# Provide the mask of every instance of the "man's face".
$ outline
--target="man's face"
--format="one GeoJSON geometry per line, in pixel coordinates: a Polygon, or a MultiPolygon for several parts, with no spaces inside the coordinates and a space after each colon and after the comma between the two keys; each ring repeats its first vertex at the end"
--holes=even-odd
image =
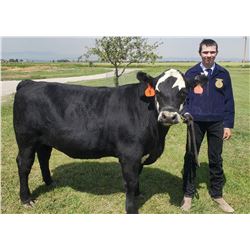
{"type": "Polygon", "coordinates": [[[213,65],[218,52],[217,53],[216,46],[210,46],[202,45],[202,49],[200,53],[201,59],[202,57],[202,62],[205,67],[209,68],[213,65]]]}

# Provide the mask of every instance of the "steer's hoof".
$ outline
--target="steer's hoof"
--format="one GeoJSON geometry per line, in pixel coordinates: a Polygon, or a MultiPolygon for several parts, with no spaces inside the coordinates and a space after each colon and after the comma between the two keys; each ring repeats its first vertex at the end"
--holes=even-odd
{"type": "Polygon", "coordinates": [[[138,214],[138,209],[128,209],[127,212],[127,214],[138,214]]]}
{"type": "Polygon", "coordinates": [[[128,211],[127,214],[139,214],[138,211],[128,211]]]}
{"type": "Polygon", "coordinates": [[[23,202],[23,206],[26,208],[33,208],[35,205],[36,201],[31,199],[30,200],[23,202]]]}

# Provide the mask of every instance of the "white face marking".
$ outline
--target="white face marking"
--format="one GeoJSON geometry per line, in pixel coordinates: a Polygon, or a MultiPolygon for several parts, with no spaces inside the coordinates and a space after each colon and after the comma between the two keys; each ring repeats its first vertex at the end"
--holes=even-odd
{"type": "Polygon", "coordinates": [[[174,69],[169,69],[171,70],[167,70],[164,74],[158,81],[156,85],[156,90],[159,91],[160,91],[159,88],[159,84],[165,81],[168,77],[172,76],[176,78],[177,78],[177,79],[172,87],[172,88],[177,87],[178,87],[179,90],[183,88],[185,88],[185,82],[180,72],[174,69]]]}
{"type": "Polygon", "coordinates": [[[143,156],[141,160],[142,165],[143,164],[149,156],[149,154],[148,154],[144,156],[143,156]]]}
{"type": "Polygon", "coordinates": [[[179,110],[180,111],[182,111],[184,105],[182,104],[181,103],[179,110]]]}
{"type": "Polygon", "coordinates": [[[155,97],[155,99],[156,107],[159,114],[160,110],[160,106],[159,103],[156,99],[155,97]]]}

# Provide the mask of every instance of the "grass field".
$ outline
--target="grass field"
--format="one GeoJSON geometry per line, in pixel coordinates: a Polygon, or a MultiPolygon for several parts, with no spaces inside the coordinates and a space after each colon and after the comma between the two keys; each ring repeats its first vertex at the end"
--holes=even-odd
{"type": "MultiPolygon", "coordinates": [[[[12,122],[13,94],[2,105],[2,169],[1,174],[2,200],[1,213],[19,213],[66,214],[70,213],[79,214],[93,214],[100,213],[105,214],[124,213],[125,197],[121,172],[117,159],[109,157],[98,160],[74,160],[53,149],[50,165],[52,176],[56,183],[55,187],[48,187],[43,183],[37,159],[32,169],[29,180],[31,192],[37,200],[36,206],[31,209],[24,208],[19,202],[19,183],[16,163],[17,147],[15,141],[12,122]]],[[[250,136],[250,67],[243,67],[239,64],[224,63],[230,72],[232,77],[236,108],[236,119],[232,140],[225,142],[223,155],[226,180],[224,191],[225,198],[235,209],[237,214],[250,213],[250,136]]],[[[141,190],[145,196],[138,200],[139,212],[149,214],[183,213],[179,208],[182,198],[182,169],[185,146],[186,129],[184,124],[172,126],[166,140],[166,147],[162,156],[154,164],[145,167],[140,178],[141,190]]],[[[193,208],[190,213],[222,213],[210,198],[208,192],[208,168],[206,150],[206,142],[201,149],[200,160],[201,166],[197,173],[197,185],[199,197],[194,198],[193,208]]],[[[167,63],[153,66],[141,65],[135,66],[155,76],[171,66],[184,71],[194,63],[176,64],[167,63]]],[[[113,86],[112,78],[103,80],[83,82],[78,83],[93,86],[113,86]]],[[[136,82],[135,72],[121,77],[121,84],[136,82]]]]}
{"type": "Polygon", "coordinates": [[[96,66],[90,67],[85,63],[29,63],[23,62],[25,63],[3,63],[1,72],[2,74],[2,80],[8,80],[37,79],[57,77],[66,77],[75,76],[90,75],[108,72],[112,70],[110,68],[100,67],[96,66]]]}

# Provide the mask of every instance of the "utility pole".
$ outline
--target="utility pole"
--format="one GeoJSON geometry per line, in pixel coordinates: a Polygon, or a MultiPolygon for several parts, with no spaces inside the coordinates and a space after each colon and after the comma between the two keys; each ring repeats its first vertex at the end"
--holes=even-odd
{"type": "Polygon", "coordinates": [[[244,48],[243,61],[241,62],[245,63],[246,62],[247,54],[247,36],[245,36],[244,39],[244,48]]]}

